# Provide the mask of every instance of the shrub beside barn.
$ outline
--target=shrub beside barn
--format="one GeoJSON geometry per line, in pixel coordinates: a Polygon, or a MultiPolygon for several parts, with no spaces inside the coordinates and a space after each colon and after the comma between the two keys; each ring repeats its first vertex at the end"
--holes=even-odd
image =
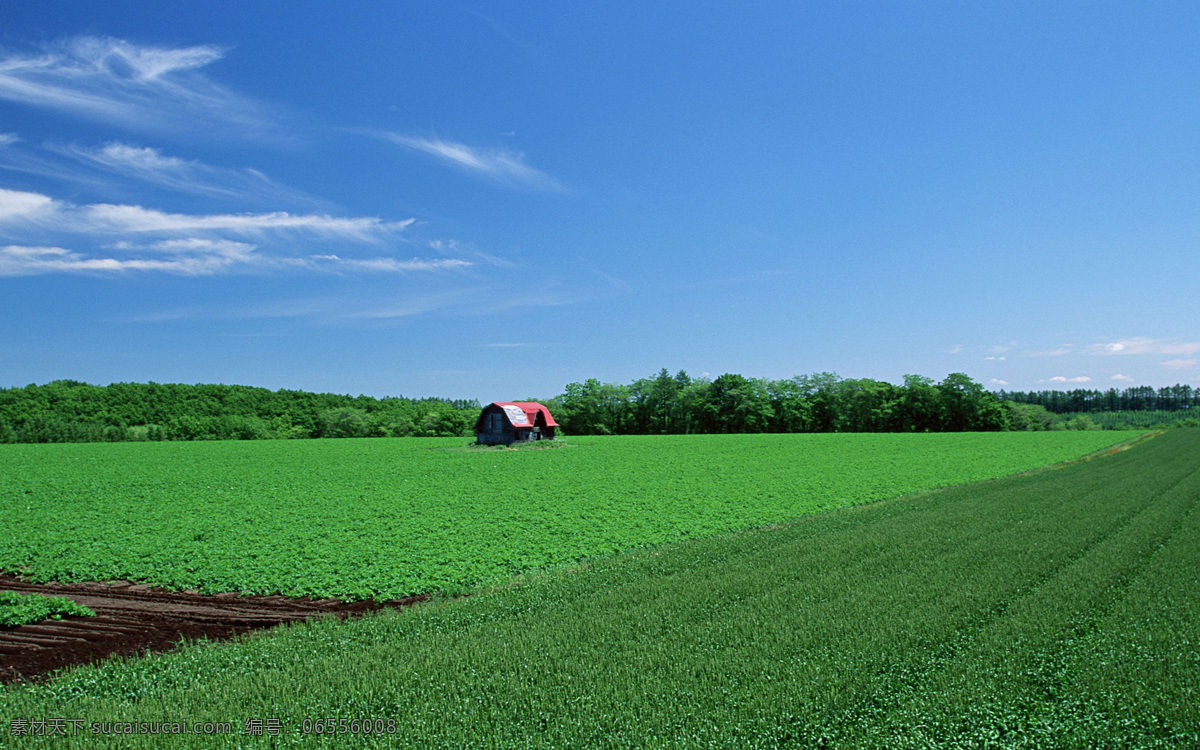
{"type": "Polygon", "coordinates": [[[488,445],[554,439],[557,425],[546,406],[536,402],[494,402],[484,407],[476,423],[475,428],[478,443],[488,445]]]}

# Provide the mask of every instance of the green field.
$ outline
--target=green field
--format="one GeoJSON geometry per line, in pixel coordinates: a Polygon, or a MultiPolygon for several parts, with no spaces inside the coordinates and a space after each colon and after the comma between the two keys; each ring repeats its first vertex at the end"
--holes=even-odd
{"type": "Polygon", "coordinates": [[[1057,433],[744,435],[575,438],[565,447],[548,450],[467,449],[462,439],[19,445],[0,445],[0,569],[33,579],[66,581],[128,579],[181,589],[363,598],[470,589],[532,570],[540,570],[627,550],[783,522],[817,511],[1011,474],[1087,454],[1131,437],[1133,433],[1057,433]]]}
{"type": "MultiPolygon", "coordinates": [[[[170,655],[73,670],[48,684],[0,690],[0,716],[71,717],[87,722],[231,722],[231,737],[174,736],[169,747],[401,746],[427,748],[791,748],[1195,748],[1200,740],[1200,430],[1175,430],[1128,450],[1054,469],[820,513],[780,527],[683,541],[595,562],[578,570],[527,577],[518,585],[347,622],[323,621],[273,631],[237,644],[194,644],[170,655]],[[352,729],[349,719],[379,719],[383,735],[317,735],[314,719],[338,732],[352,729]],[[279,737],[244,736],[247,719],[279,719],[279,737]]],[[[19,747],[163,747],[162,737],[96,737],[85,733],[73,738],[9,738],[19,747]]]]}

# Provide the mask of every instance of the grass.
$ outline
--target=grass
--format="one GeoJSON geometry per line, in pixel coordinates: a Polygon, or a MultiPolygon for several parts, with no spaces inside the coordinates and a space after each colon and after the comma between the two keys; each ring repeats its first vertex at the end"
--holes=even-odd
{"type": "MultiPolygon", "coordinates": [[[[323,621],[285,628],[232,645],[192,644],[171,655],[74,670],[44,685],[10,688],[0,694],[0,714],[11,717],[70,716],[90,721],[231,721],[238,729],[251,717],[280,719],[280,737],[231,736],[223,746],[266,747],[325,745],[449,747],[746,748],[1180,748],[1200,745],[1200,431],[1177,430],[1127,450],[1061,468],[819,513],[781,527],[680,542],[594,562],[575,571],[526,576],[516,585],[349,622],[323,621]],[[395,719],[397,734],[371,737],[303,734],[304,721],[327,717],[395,719]]],[[[159,738],[78,736],[57,741],[55,747],[155,747],[159,738]]],[[[173,737],[172,747],[209,747],[213,738],[173,737]]],[[[13,738],[14,746],[45,746],[45,738],[13,738]]]]}

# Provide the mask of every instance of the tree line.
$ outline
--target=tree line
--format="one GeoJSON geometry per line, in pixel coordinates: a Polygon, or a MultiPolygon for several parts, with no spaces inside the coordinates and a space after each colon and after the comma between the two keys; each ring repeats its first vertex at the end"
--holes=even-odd
{"type": "Polygon", "coordinates": [[[1155,389],[1149,386],[1138,386],[1119,390],[1112,388],[1106,390],[1078,389],[1067,391],[1048,390],[1044,391],[1008,392],[1001,390],[998,394],[999,398],[1017,403],[1039,405],[1055,414],[1130,411],[1175,411],[1183,409],[1200,409],[1200,389],[1186,384],[1177,385],[1155,389]]]}
{"type": "Polygon", "coordinates": [[[546,403],[568,434],[634,434],[855,432],[992,431],[1014,429],[1013,410],[965,374],[954,372],[939,382],[920,375],[905,375],[903,386],[870,379],[844,379],[832,373],[803,375],[783,380],[748,378],[738,374],[724,374],[714,379],[689,377],[683,370],[672,376],[665,368],[653,377],[636,380],[628,385],[603,383],[595,379],[568,384],[564,393],[546,403]]]}
{"type": "Polygon", "coordinates": [[[47,384],[0,389],[0,442],[111,442],[135,440],[193,440],[397,436],[464,436],[472,428],[481,405],[475,400],[381,398],[269,389],[237,385],[126,383],[97,386],[70,380],[58,380],[47,384]]]}
{"type": "MultiPolygon", "coordinates": [[[[951,373],[939,382],[921,375],[906,375],[900,386],[872,379],[846,379],[828,372],[779,380],[750,378],[737,374],[692,378],[684,370],[672,375],[665,368],[655,375],[626,384],[604,383],[594,379],[568,384],[562,394],[543,400],[566,435],[840,432],[922,432],[1128,428],[1152,419],[1153,426],[1197,423],[1191,414],[1200,415],[1200,390],[1184,385],[1158,389],[1143,387],[1103,391],[990,392],[963,373],[951,373]]],[[[128,383],[95,386],[69,379],[46,384],[0,389],[0,442],[85,442],[147,440],[275,439],[339,437],[470,436],[481,406],[477,400],[354,396],[231,385],[128,383]]]]}

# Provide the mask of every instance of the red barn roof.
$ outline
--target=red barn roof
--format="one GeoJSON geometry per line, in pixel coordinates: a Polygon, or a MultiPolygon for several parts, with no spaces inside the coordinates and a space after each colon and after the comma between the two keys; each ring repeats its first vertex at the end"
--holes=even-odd
{"type": "Polygon", "coordinates": [[[503,406],[511,405],[519,408],[524,411],[530,424],[535,424],[538,411],[543,414],[545,421],[545,426],[552,427],[558,427],[547,407],[537,402],[514,402],[510,404],[500,404],[503,406]]]}
{"type": "MultiPolygon", "coordinates": [[[[499,407],[514,427],[532,427],[536,425],[539,412],[544,416],[544,426],[551,427],[558,427],[546,406],[536,402],[494,402],[490,405],[499,407]]],[[[477,421],[476,430],[481,429],[477,421]]]]}

